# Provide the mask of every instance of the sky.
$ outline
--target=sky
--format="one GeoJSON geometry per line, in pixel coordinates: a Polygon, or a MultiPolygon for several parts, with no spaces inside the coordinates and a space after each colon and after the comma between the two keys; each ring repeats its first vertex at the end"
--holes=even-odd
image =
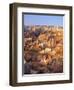
{"type": "Polygon", "coordinates": [[[55,15],[40,15],[28,14],[24,14],[24,25],[50,25],[59,26],[63,26],[63,16],[57,15],[59,16],[55,15]]]}

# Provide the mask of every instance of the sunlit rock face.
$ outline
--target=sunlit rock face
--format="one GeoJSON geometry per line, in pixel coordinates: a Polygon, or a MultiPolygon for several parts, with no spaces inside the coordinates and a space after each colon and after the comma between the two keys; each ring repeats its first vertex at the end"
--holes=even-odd
{"type": "Polygon", "coordinates": [[[34,74],[49,73],[62,73],[63,71],[63,27],[59,26],[51,26],[41,25],[43,26],[37,25],[38,26],[33,25],[35,26],[25,26],[24,31],[24,74],[34,74]]]}

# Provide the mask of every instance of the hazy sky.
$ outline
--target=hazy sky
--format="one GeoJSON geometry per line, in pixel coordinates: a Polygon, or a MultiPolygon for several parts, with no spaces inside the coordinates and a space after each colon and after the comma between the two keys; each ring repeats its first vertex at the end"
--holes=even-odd
{"type": "Polygon", "coordinates": [[[52,15],[40,15],[28,14],[24,14],[24,25],[53,25],[57,26],[58,25],[63,26],[63,16],[62,16],[58,15],[60,16],[54,15],[56,16],[52,15]]]}

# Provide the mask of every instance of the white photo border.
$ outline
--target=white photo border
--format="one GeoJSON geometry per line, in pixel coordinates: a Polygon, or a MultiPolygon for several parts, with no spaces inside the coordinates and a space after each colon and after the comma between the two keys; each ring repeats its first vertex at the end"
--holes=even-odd
{"type": "Polygon", "coordinates": [[[69,40],[70,36],[69,31],[70,25],[69,14],[69,10],[64,10],[60,9],[62,10],[56,9],[46,9],[32,8],[24,7],[26,8],[22,7],[18,7],[17,10],[17,51],[18,49],[17,54],[17,80],[18,84],[20,82],[32,82],[47,81],[51,81],[66,80],[70,80],[70,78],[69,74],[70,76],[69,71],[70,73],[69,69],[70,67],[69,62],[70,64],[69,59],[70,58],[69,54],[70,50],[69,52],[69,46],[70,48],[69,44],[70,40],[69,42],[70,38],[69,40]],[[63,37],[64,45],[64,50],[63,48],[64,52],[63,51],[64,55],[63,53],[64,57],[64,73],[60,74],[62,73],[55,74],[54,72],[54,74],[50,74],[38,75],[39,74],[35,75],[31,75],[31,76],[26,75],[22,76],[22,53],[23,55],[22,50],[22,12],[26,13],[24,12],[30,13],[28,12],[37,13],[45,13],[52,14],[50,13],[55,14],[61,14],[59,15],[64,14],[64,20],[63,18],[64,23],[63,21],[64,25],[63,24],[64,28],[64,39],[63,37]]]}

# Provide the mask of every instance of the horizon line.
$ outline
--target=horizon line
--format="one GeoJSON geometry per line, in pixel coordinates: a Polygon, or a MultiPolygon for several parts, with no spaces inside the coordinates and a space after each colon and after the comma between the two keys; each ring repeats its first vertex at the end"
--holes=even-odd
{"type": "Polygon", "coordinates": [[[57,26],[62,27],[64,26],[60,25],[42,25],[36,24],[38,25],[23,25],[26,26],[48,26],[59,27],[57,26]]]}

